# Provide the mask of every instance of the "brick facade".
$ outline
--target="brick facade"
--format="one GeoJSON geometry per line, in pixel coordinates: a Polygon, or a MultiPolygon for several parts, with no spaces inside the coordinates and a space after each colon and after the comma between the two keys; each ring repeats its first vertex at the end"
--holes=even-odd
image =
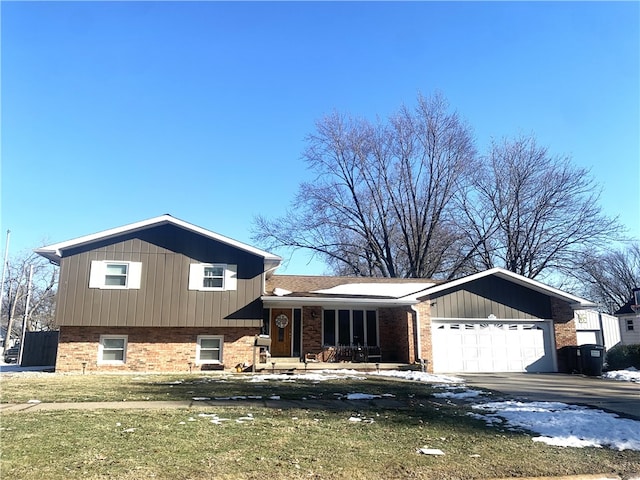
{"type": "Polygon", "coordinates": [[[222,358],[224,368],[229,369],[241,363],[252,363],[254,339],[259,332],[259,328],[162,328],[158,327],[148,328],[82,327],[61,327],[57,357],[56,372],[83,372],[83,361],[86,372],[106,371],[121,372],[133,371],[142,372],[185,372],[206,369],[206,366],[196,364],[196,347],[198,335],[224,335],[222,358]],[[126,363],[119,365],[99,365],[98,360],[98,349],[101,335],[127,335],[126,363]]]}

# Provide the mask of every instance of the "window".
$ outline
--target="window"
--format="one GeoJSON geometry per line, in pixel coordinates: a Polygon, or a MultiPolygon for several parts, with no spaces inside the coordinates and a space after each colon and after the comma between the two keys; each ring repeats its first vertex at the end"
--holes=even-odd
{"type": "Polygon", "coordinates": [[[626,322],[626,327],[627,331],[634,331],[634,323],[633,319],[627,319],[626,322]]]}
{"type": "Polygon", "coordinates": [[[101,335],[100,340],[98,358],[98,364],[123,364],[126,362],[127,340],[127,335],[101,335]]]}
{"type": "Polygon", "coordinates": [[[139,289],[141,284],[141,278],[142,264],[139,262],[115,261],[92,261],[89,278],[89,288],[108,289],[139,289]]]}
{"type": "Polygon", "coordinates": [[[338,310],[324,310],[323,315],[323,343],[325,346],[346,345],[357,345],[378,346],[378,324],[376,311],[372,310],[354,310],[340,309],[338,310]]]}
{"type": "Polygon", "coordinates": [[[204,269],[203,284],[203,288],[218,288],[222,289],[224,285],[224,267],[220,265],[214,266],[205,266],[204,269]]]}
{"type": "Polygon", "coordinates": [[[196,361],[199,364],[217,364],[222,363],[222,356],[223,336],[197,336],[196,361]]]}
{"type": "Polygon", "coordinates": [[[107,263],[105,267],[106,271],[105,280],[105,286],[119,286],[126,287],[127,283],[128,264],[115,264],[107,263]]]}
{"type": "Polygon", "coordinates": [[[224,264],[190,264],[189,275],[189,290],[208,291],[228,291],[237,289],[237,266],[224,264]]]}

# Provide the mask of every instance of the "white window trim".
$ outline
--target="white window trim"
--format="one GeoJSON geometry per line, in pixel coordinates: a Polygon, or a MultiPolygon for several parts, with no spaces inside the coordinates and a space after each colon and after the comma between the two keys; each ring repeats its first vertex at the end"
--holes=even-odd
{"type": "Polygon", "coordinates": [[[140,289],[141,282],[142,262],[110,260],[103,261],[95,260],[91,262],[89,281],[89,288],[105,289],[112,290],[140,289]],[[127,265],[127,271],[125,285],[106,285],[106,269],[108,265],[127,265]]]}
{"type": "Polygon", "coordinates": [[[237,290],[237,265],[217,263],[191,263],[189,269],[188,290],[205,291],[230,291],[237,290]],[[204,273],[205,267],[219,267],[223,268],[224,272],[223,284],[222,287],[204,287],[204,273]]]}
{"type": "Polygon", "coordinates": [[[102,335],[100,336],[98,352],[98,365],[124,365],[127,359],[128,337],[127,335],[102,335]],[[104,344],[104,339],[123,339],[123,360],[103,360],[104,344]]]}
{"type": "Polygon", "coordinates": [[[223,358],[224,336],[222,335],[200,335],[197,337],[196,350],[196,365],[213,364],[223,364],[223,358]],[[217,339],[220,341],[219,354],[219,360],[200,360],[201,344],[202,339],[217,339]]]}

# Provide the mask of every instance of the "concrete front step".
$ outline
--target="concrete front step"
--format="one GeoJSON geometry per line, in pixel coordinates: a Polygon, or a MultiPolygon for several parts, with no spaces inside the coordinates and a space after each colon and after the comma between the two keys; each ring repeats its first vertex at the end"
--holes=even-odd
{"type": "Polygon", "coordinates": [[[297,372],[313,370],[328,370],[347,369],[359,371],[394,370],[402,370],[413,369],[414,367],[410,365],[402,363],[383,363],[361,362],[307,362],[306,364],[297,358],[272,357],[268,363],[257,363],[254,371],[268,373],[272,371],[274,372],[293,371],[297,372]]]}

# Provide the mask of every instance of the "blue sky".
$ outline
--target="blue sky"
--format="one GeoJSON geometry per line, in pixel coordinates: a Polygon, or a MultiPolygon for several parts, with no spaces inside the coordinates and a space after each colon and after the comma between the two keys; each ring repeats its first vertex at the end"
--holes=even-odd
{"type": "MultiPolygon", "coordinates": [[[[403,104],[414,105],[417,95],[440,91],[473,128],[481,152],[491,139],[531,133],[554,154],[571,156],[576,165],[590,169],[603,188],[602,205],[606,214],[619,217],[632,236],[640,239],[640,2],[442,2],[315,2],[188,2],[3,2],[1,7],[2,219],[2,252],[7,228],[11,230],[11,253],[169,213],[181,219],[250,244],[254,215],[279,216],[287,210],[300,182],[311,178],[301,158],[306,134],[313,133],[315,121],[334,110],[372,119],[389,116],[403,104]]],[[[280,273],[324,273],[323,265],[297,253],[280,273]]]]}

